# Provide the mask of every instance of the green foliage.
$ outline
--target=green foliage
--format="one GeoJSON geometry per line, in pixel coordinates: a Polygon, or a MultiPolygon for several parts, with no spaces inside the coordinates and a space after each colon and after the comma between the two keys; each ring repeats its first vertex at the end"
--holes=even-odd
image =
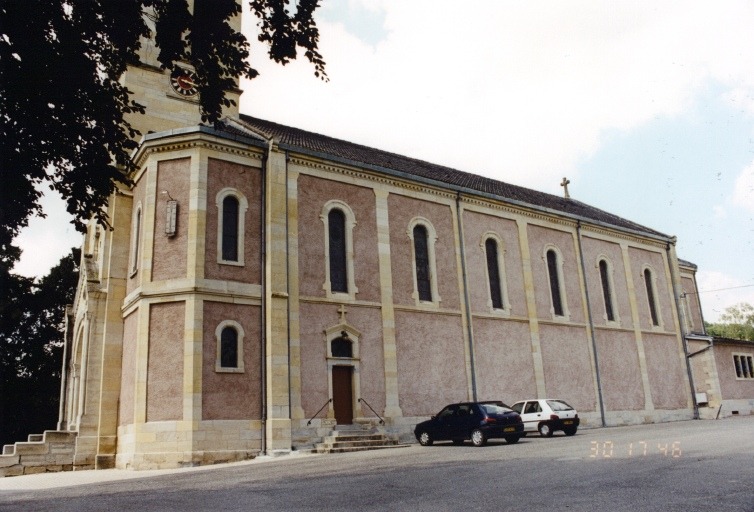
{"type": "Polygon", "coordinates": [[[3,292],[0,296],[0,445],[24,439],[28,433],[40,433],[44,430],[54,428],[57,420],[64,337],[66,305],[73,303],[78,277],[79,249],[73,249],[48,275],[37,281],[10,273],[8,266],[0,266],[0,288],[3,292]]]}
{"type": "Polygon", "coordinates": [[[754,307],[747,303],[742,303],[726,308],[725,313],[720,316],[721,322],[712,324],[706,324],[706,329],[708,334],[716,336],[734,339],[754,341],[754,307]]]}
{"type": "MultiPolygon", "coordinates": [[[[108,220],[103,208],[117,183],[128,183],[132,165],[129,158],[137,132],[124,118],[125,114],[144,113],[144,108],[131,99],[130,92],[118,81],[128,65],[137,62],[142,37],[151,36],[144,13],[154,18],[158,59],[164,69],[171,69],[181,60],[196,68],[203,123],[217,123],[223,106],[231,105],[224,92],[235,87],[238,76],[252,78],[258,74],[249,64],[249,44],[244,35],[233,30],[228,20],[241,10],[235,0],[195,0],[193,15],[186,0],[0,0],[0,173],[4,181],[0,191],[0,261],[14,256],[13,240],[32,215],[45,216],[39,201],[44,185],[61,193],[78,229],[84,231],[84,222],[93,217],[107,226],[108,220]]],[[[315,74],[325,79],[323,59],[317,50],[318,32],[312,16],[319,0],[300,0],[295,15],[287,11],[287,0],[251,0],[252,11],[260,20],[260,40],[269,44],[269,57],[283,64],[296,57],[296,47],[303,47],[307,59],[315,65],[315,74]]]]}

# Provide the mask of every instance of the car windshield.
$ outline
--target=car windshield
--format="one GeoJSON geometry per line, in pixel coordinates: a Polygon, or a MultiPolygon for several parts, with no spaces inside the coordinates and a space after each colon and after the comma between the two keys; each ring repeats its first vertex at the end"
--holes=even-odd
{"type": "Polygon", "coordinates": [[[481,406],[488,415],[502,415],[512,411],[511,409],[494,404],[481,404],[481,406]]]}
{"type": "Polygon", "coordinates": [[[562,411],[573,410],[573,408],[565,402],[560,400],[548,400],[547,402],[550,407],[553,411],[562,411]]]}

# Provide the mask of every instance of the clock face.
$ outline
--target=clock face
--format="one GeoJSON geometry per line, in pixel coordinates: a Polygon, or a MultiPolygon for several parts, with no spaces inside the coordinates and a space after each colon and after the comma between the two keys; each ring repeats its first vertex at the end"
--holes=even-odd
{"type": "Polygon", "coordinates": [[[187,97],[194,96],[198,91],[196,80],[196,76],[194,72],[190,70],[178,67],[176,67],[171,74],[170,80],[173,88],[180,95],[187,97]]]}

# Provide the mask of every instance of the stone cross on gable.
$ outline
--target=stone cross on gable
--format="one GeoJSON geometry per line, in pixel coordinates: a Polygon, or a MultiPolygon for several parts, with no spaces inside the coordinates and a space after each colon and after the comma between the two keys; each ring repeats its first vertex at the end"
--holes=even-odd
{"type": "Polygon", "coordinates": [[[564,187],[564,197],[566,198],[570,198],[570,195],[568,189],[568,184],[570,184],[570,180],[569,180],[565,177],[563,177],[563,179],[560,185],[560,186],[564,187]]]}
{"type": "Polygon", "coordinates": [[[347,312],[345,308],[344,304],[341,304],[339,310],[338,308],[338,312],[340,315],[340,323],[342,324],[346,324],[347,322],[345,316],[347,312]]]}

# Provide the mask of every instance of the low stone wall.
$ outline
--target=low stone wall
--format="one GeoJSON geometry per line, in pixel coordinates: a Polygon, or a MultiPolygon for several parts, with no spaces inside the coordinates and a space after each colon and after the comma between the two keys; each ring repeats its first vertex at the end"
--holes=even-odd
{"type": "Polygon", "coordinates": [[[41,435],[30,435],[28,442],[18,442],[12,445],[6,445],[3,449],[3,453],[0,457],[0,477],[25,475],[51,472],[70,471],[76,469],[91,469],[87,467],[78,467],[74,465],[74,456],[76,448],[76,432],[46,431],[41,435]]]}

